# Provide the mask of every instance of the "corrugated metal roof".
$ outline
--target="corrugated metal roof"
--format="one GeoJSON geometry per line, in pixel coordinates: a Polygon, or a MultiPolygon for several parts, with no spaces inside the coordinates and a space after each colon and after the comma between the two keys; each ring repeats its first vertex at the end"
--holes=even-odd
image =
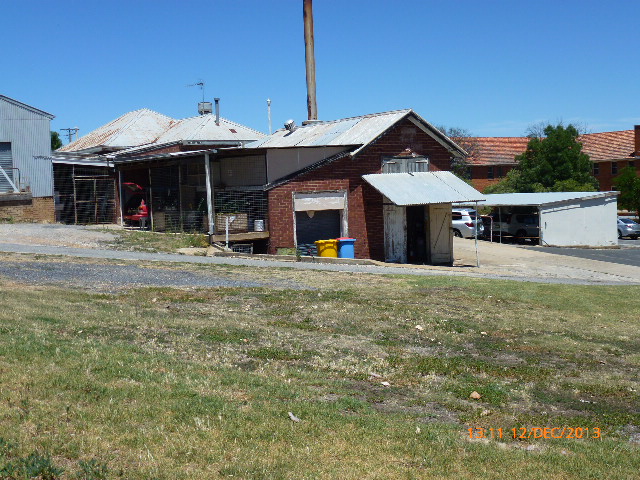
{"type": "Polygon", "coordinates": [[[154,143],[161,144],[179,141],[219,141],[242,142],[253,141],[266,136],[262,133],[220,117],[220,126],[215,123],[215,115],[210,114],[206,114],[180,120],[171,125],[169,129],[163,133],[156,139],[154,143]]]}
{"type": "Polygon", "coordinates": [[[154,141],[176,121],[169,117],[148,109],[140,109],[126,114],[74,141],[58,150],[62,152],[85,151],[105,147],[116,149],[146,144],[154,141]]]}
{"type": "Polygon", "coordinates": [[[4,95],[0,95],[0,99],[19,107],[30,111],[37,114],[47,117],[51,120],[56,117],[49,113],[31,106],[19,101],[4,95]]]}
{"type": "Polygon", "coordinates": [[[292,132],[285,129],[279,130],[261,140],[248,144],[246,148],[280,148],[326,146],[348,146],[368,144],[401,119],[411,113],[412,109],[405,109],[396,111],[374,114],[331,121],[316,122],[298,127],[292,132]]]}
{"type": "Polygon", "coordinates": [[[446,203],[473,202],[484,199],[484,195],[448,171],[440,171],[436,172],[397,173],[383,174],[368,174],[361,177],[395,204],[401,206],[446,203]]]}
{"type": "Polygon", "coordinates": [[[619,192],[552,192],[491,194],[485,195],[485,201],[479,202],[479,206],[536,206],[580,200],[584,200],[604,197],[617,196],[619,192]]]}

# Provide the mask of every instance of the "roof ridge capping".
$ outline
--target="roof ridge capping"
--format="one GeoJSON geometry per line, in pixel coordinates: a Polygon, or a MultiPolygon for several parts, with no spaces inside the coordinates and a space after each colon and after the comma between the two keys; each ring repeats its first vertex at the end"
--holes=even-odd
{"type": "Polygon", "coordinates": [[[319,125],[326,124],[336,123],[346,121],[357,120],[379,116],[389,115],[401,113],[408,113],[412,112],[412,109],[398,109],[389,111],[354,116],[331,120],[313,120],[309,123],[298,126],[297,128],[307,128],[319,125]]]}

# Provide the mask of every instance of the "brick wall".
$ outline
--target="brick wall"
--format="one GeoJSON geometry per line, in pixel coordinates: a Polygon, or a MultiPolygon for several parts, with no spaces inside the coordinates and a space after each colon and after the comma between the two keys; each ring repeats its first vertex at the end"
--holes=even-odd
{"type": "Polygon", "coordinates": [[[294,192],[316,192],[336,190],[346,190],[348,194],[348,216],[349,236],[355,238],[355,258],[369,258],[384,260],[384,229],[382,205],[382,196],[360,177],[366,174],[381,173],[381,166],[383,157],[400,155],[408,148],[418,155],[429,156],[432,171],[450,170],[451,154],[437,142],[409,121],[405,120],[395,126],[383,136],[368,146],[354,157],[345,157],[301,175],[269,192],[269,226],[270,238],[269,253],[276,253],[278,248],[284,247],[291,248],[295,246],[292,196],[294,192]]]}
{"type": "MultiPolygon", "coordinates": [[[[612,161],[597,162],[598,168],[598,173],[594,175],[598,182],[600,191],[608,191],[614,189],[611,187],[615,186],[615,182],[614,178],[620,174],[621,170],[629,165],[630,161],[622,160],[616,162],[617,166],[617,174],[612,173],[612,161]]],[[[640,160],[632,161],[638,175],[640,175],[640,160]]]]}
{"type": "Polygon", "coordinates": [[[489,166],[482,165],[480,166],[472,166],[471,172],[473,187],[482,192],[489,186],[499,182],[513,167],[513,165],[493,165],[493,178],[489,178],[489,166]]]}
{"type": "Polygon", "coordinates": [[[55,216],[54,201],[53,197],[38,197],[33,198],[29,201],[25,201],[21,200],[0,202],[0,219],[11,219],[16,221],[33,222],[55,222],[55,216]]]}

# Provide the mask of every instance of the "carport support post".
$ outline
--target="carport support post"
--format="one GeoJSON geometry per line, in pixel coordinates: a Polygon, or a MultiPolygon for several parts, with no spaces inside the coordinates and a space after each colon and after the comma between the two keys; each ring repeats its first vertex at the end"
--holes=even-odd
{"type": "Polygon", "coordinates": [[[476,200],[475,205],[476,216],[475,227],[475,234],[474,236],[475,240],[476,262],[478,269],[480,266],[478,248],[478,220],[480,217],[478,213],[478,203],[476,200]]]}
{"type": "Polygon", "coordinates": [[[208,234],[211,235],[213,234],[213,207],[212,196],[213,194],[211,182],[210,167],[210,160],[209,153],[205,153],[205,166],[206,184],[207,204],[208,226],[208,234]]]}
{"type": "Polygon", "coordinates": [[[122,175],[120,170],[118,170],[118,190],[120,198],[119,197],[120,211],[120,225],[124,227],[123,210],[124,206],[123,204],[123,200],[122,179],[122,175]]]}

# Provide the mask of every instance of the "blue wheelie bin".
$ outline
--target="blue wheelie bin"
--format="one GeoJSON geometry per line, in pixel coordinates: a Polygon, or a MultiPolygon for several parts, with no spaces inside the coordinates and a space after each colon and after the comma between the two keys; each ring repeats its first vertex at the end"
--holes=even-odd
{"type": "Polygon", "coordinates": [[[337,238],[338,244],[338,257],[341,258],[351,258],[351,259],[355,258],[354,246],[356,239],[347,237],[341,237],[337,238]]]}

